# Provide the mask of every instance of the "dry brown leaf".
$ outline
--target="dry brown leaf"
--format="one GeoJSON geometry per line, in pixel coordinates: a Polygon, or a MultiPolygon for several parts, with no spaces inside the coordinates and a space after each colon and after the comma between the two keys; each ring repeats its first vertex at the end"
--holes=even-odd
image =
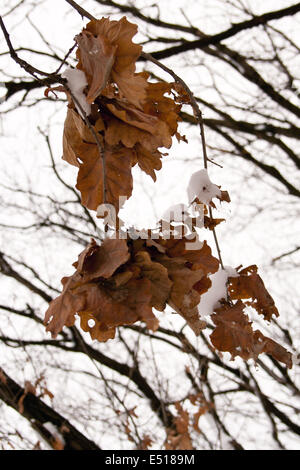
{"type": "Polygon", "coordinates": [[[188,93],[181,83],[176,82],[172,84],[172,88],[175,90],[178,95],[177,101],[183,104],[189,104],[191,103],[191,99],[188,93]]]}
{"type": "Polygon", "coordinates": [[[177,239],[171,238],[167,240],[159,240],[166,250],[166,254],[171,257],[175,257],[180,258],[186,262],[186,264],[191,270],[195,271],[201,270],[204,275],[213,274],[217,271],[219,267],[219,263],[218,259],[211,255],[211,249],[208,245],[206,241],[204,241],[201,249],[193,250],[186,249],[189,244],[189,240],[184,237],[183,238],[177,239]]]}
{"type": "Polygon", "coordinates": [[[156,310],[162,311],[165,309],[167,300],[168,300],[170,294],[172,283],[168,276],[168,270],[161,263],[153,262],[149,254],[145,251],[141,251],[136,254],[135,259],[135,264],[140,267],[141,271],[141,276],[150,280],[151,282],[151,289],[152,295],[151,304],[156,310]]]}
{"type": "Polygon", "coordinates": [[[147,83],[146,79],[142,76],[135,77],[135,64],[141,52],[142,47],[132,42],[132,38],[137,32],[137,26],[131,23],[124,17],[118,21],[112,21],[107,18],[103,18],[99,20],[93,20],[87,24],[81,35],[78,42],[79,46],[78,53],[79,62],[77,67],[86,73],[89,86],[88,98],[90,102],[94,100],[103,89],[103,86],[108,83],[113,82],[117,85],[120,96],[125,98],[131,103],[139,108],[145,99],[147,83]]]}
{"type": "Polygon", "coordinates": [[[73,265],[78,269],[72,276],[63,279],[64,290],[60,296],[51,302],[45,316],[46,330],[51,332],[53,338],[61,331],[64,325],[69,326],[74,325],[76,312],[81,319],[81,326],[84,331],[88,331],[93,339],[104,341],[114,337],[116,326],[131,324],[137,321],[144,321],[154,328],[156,324],[155,317],[152,312],[152,296],[155,303],[161,301],[155,285],[156,280],[154,271],[157,267],[155,262],[147,272],[148,265],[140,260],[140,267],[136,263],[132,265],[139,272],[146,271],[145,277],[133,278],[133,273],[122,282],[114,282],[114,273],[121,266],[126,266],[129,257],[128,248],[125,240],[118,240],[106,239],[100,247],[93,240],[90,244],[79,256],[78,261],[73,265]],[[153,283],[149,280],[147,276],[153,279],[153,283]]]}
{"type": "Polygon", "coordinates": [[[288,368],[292,368],[292,356],[290,352],[289,352],[283,347],[279,344],[273,340],[265,336],[257,329],[254,334],[256,344],[256,348],[258,353],[263,352],[270,355],[275,359],[280,362],[284,363],[288,368]]]}
{"type": "Polygon", "coordinates": [[[171,430],[168,434],[167,437],[167,441],[165,444],[165,449],[168,450],[194,450],[191,440],[190,436],[186,433],[181,435],[181,434],[177,435],[175,431],[171,430]]]}
{"type": "Polygon", "coordinates": [[[128,250],[125,240],[116,240],[106,239],[100,247],[93,240],[83,252],[79,255],[78,261],[73,265],[78,268],[72,276],[63,278],[62,283],[64,287],[62,294],[51,302],[46,312],[44,321],[47,326],[46,331],[50,331],[54,339],[62,329],[64,325],[71,326],[75,323],[75,313],[83,309],[86,301],[84,295],[78,295],[76,289],[92,279],[96,279],[100,277],[108,277],[113,274],[117,267],[128,259],[128,250]]]}
{"type": "Polygon", "coordinates": [[[146,279],[133,279],[123,286],[117,288],[113,288],[109,286],[104,286],[94,283],[89,283],[78,288],[77,295],[84,295],[86,301],[82,310],[78,312],[79,316],[90,314],[95,322],[95,326],[89,328],[92,337],[95,337],[97,330],[102,331],[106,333],[110,329],[123,325],[132,324],[139,320],[146,321],[154,317],[150,304],[151,296],[151,283],[146,279]]]}
{"type": "Polygon", "coordinates": [[[83,32],[75,37],[76,40],[79,47],[80,55],[80,66],[84,71],[87,78],[90,84],[87,96],[87,102],[92,103],[107,85],[115,59],[116,49],[117,51],[117,45],[112,45],[104,36],[95,36],[87,30],[83,30],[83,32]]]}
{"type": "Polygon", "coordinates": [[[203,403],[205,404],[201,404],[198,410],[194,415],[193,418],[193,428],[199,433],[201,433],[201,429],[199,427],[199,420],[201,416],[202,416],[209,411],[213,407],[211,403],[207,402],[203,403]]]}
{"type": "Polygon", "coordinates": [[[204,216],[204,227],[208,229],[208,230],[212,230],[218,225],[226,219],[222,218],[213,218],[206,216],[204,216]]]}
{"type": "Polygon", "coordinates": [[[82,162],[79,169],[76,187],[81,193],[82,201],[83,205],[92,210],[96,210],[101,203],[112,204],[119,211],[119,197],[125,197],[130,198],[133,184],[131,171],[132,163],[132,155],[129,149],[120,147],[116,148],[106,147],[104,151],[105,164],[106,198],[104,202],[103,193],[103,160],[96,145],[89,144],[90,149],[81,156],[82,162]]]}
{"type": "Polygon", "coordinates": [[[169,148],[172,143],[172,139],[169,133],[167,126],[163,121],[153,118],[154,122],[151,132],[142,128],[137,126],[137,122],[129,119],[123,110],[123,112],[118,112],[113,105],[110,105],[110,109],[117,118],[111,117],[108,121],[108,126],[105,132],[105,140],[109,145],[114,146],[120,143],[129,148],[133,148],[137,144],[141,144],[144,148],[150,152],[157,152],[159,147],[164,147],[169,148]]]}
{"type": "Polygon", "coordinates": [[[61,295],[50,302],[49,306],[45,314],[44,323],[46,325],[46,331],[52,332],[51,333],[52,338],[56,338],[57,334],[62,330],[63,326],[72,326],[75,322],[75,314],[84,307],[84,296],[78,296],[74,291],[74,287],[80,284],[80,275],[76,272],[72,277],[64,277],[61,281],[63,285],[63,290],[61,295]]]}
{"type": "Polygon", "coordinates": [[[114,339],[116,331],[114,327],[108,328],[103,324],[98,322],[93,314],[88,312],[79,312],[80,320],[80,326],[82,330],[90,334],[92,340],[97,340],[100,342],[105,342],[110,339],[114,339]]]}
{"type": "Polygon", "coordinates": [[[201,321],[199,317],[198,309],[196,308],[200,300],[200,296],[193,287],[203,276],[203,271],[193,271],[187,267],[185,265],[180,258],[170,258],[164,255],[159,255],[159,262],[168,269],[168,275],[172,282],[172,286],[169,299],[168,300],[168,304],[173,308],[185,319],[196,335],[199,335],[202,330],[206,325],[205,322],[201,321]]]}
{"type": "Polygon", "coordinates": [[[133,147],[133,167],[136,162],[139,165],[140,169],[150,176],[156,182],[156,177],[155,170],[157,171],[162,168],[162,164],[161,159],[163,155],[161,152],[155,150],[151,152],[142,145],[138,143],[133,147]]]}
{"type": "Polygon", "coordinates": [[[97,144],[93,135],[79,115],[73,110],[69,108],[64,128],[63,145],[64,152],[63,159],[79,168],[76,187],[81,191],[82,204],[95,211],[99,205],[104,203],[103,186],[103,179],[105,175],[106,191],[106,204],[113,204],[115,208],[119,209],[119,196],[125,196],[130,197],[132,190],[132,177],[131,173],[132,161],[132,154],[128,149],[119,147],[113,148],[109,146],[104,146],[102,137],[99,133],[102,129],[104,125],[102,119],[99,117],[95,125],[95,132],[97,133],[99,142],[97,144]],[[105,161],[105,173],[103,169],[103,158],[105,161]]]}
{"type": "Polygon", "coordinates": [[[205,276],[194,284],[193,289],[195,290],[201,295],[207,292],[211,286],[212,284],[211,280],[209,277],[205,276]]]}
{"type": "Polygon", "coordinates": [[[184,410],[180,402],[176,402],[175,405],[177,412],[178,416],[175,419],[175,423],[176,429],[179,434],[183,434],[187,432],[188,432],[189,422],[189,416],[188,412],[184,410]]]}
{"type": "Polygon", "coordinates": [[[166,240],[159,237],[156,241],[146,242],[139,240],[134,241],[133,246],[140,250],[143,242],[146,249],[148,248],[152,260],[158,262],[166,268],[169,278],[172,282],[170,293],[167,302],[176,312],[182,316],[197,336],[206,327],[206,323],[200,319],[197,307],[200,301],[200,293],[208,289],[210,283],[207,274],[216,272],[219,264],[218,260],[212,256],[211,251],[205,241],[201,249],[195,250],[187,250],[186,245],[187,239],[172,239],[166,240]]]}
{"type": "MultiPolygon", "coordinates": [[[[121,121],[128,124],[133,127],[142,130],[146,131],[152,134],[158,133],[160,130],[159,128],[160,122],[159,118],[156,116],[138,109],[131,104],[126,102],[119,99],[116,99],[106,105],[110,112],[121,121]]],[[[127,147],[131,147],[136,143],[127,142],[127,147]]]]}
{"type": "Polygon", "coordinates": [[[246,303],[256,309],[258,313],[264,316],[265,320],[270,321],[273,315],[278,317],[279,313],[276,307],[273,299],[265,287],[262,279],[257,273],[257,266],[253,265],[241,270],[238,277],[230,278],[229,279],[228,291],[231,299],[245,299],[252,298],[252,301],[246,303]]]}
{"type": "Polygon", "coordinates": [[[76,269],[82,276],[82,282],[87,282],[102,277],[107,279],[113,275],[117,268],[128,261],[130,255],[126,241],[121,239],[112,239],[108,238],[103,241],[101,245],[97,245],[96,241],[93,238],[88,246],[79,256],[77,262],[73,264],[76,269]]]}
{"type": "Polygon", "coordinates": [[[247,316],[244,312],[245,305],[240,299],[235,305],[225,304],[217,310],[211,317],[216,327],[210,336],[211,341],[215,348],[220,351],[226,351],[230,353],[232,358],[239,356],[245,360],[252,359],[257,360],[259,354],[264,352],[273,356],[274,358],[290,367],[292,366],[291,354],[281,346],[271,339],[266,337],[259,330],[253,331],[252,324],[247,316]]]}
{"type": "Polygon", "coordinates": [[[229,351],[233,358],[239,356],[246,360],[250,358],[257,359],[256,351],[254,351],[254,340],[252,327],[247,315],[244,312],[245,304],[239,300],[234,306],[227,304],[215,310],[217,311],[211,317],[216,327],[210,336],[211,341],[215,348],[221,351],[229,351]]]}
{"type": "MultiPolygon", "coordinates": [[[[149,83],[147,90],[147,97],[144,106],[144,111],[158,117],[158,119],[166,123],[169,132],[172,136],[176,134],[178,123],[181,119],[179,115],[181,109],[181,105],[177,104],[172,98],[165,96],[166,92],[170,94],[172,87],[173,89],[174,84],[164,83],[161,82],[157,83],[149,83]]],[[[178,137],[182,139],[183,137],[179,135],[178,137]]]]}
{"type": "Polygon", "coordinates": [[[77,56],[79,60],[77,67],[86,74],[88,85],[87,101],[91,103],[97,99],[92,105],[90,123],[95,128],[93,133],[77,112],[71,98],[65,123],[63,139],[63,159],[79,168],[76,187],[81,191],[82,202],[88,209],[95,210],[103,202],[111,204],[119,211],[119,196],[130,197],[132,192],[132,179],[131,168],[136,164],[155,180],[156,176],[155,171],[160,170],[163,153],[158,149],[172,146],[172,136],[181,137],[177,130],[181,105],[175,102],[174,98],[166,97],[166,93],[171,93],[174,84],[148,82],[149,75],[144,72],[135,74],[135,63],[141,52],[141,46],[133,43],[132,38],[137,31],[137,26],[129,22],[124,16],[120,21],[111,21],[105,17],[100,20],[92,20],[76,38],[78,45],[77,56]],[[106,192],[104,196],[104,179],[106,192]],[[94,132],[97,136],[95,140],[94,132]]]}

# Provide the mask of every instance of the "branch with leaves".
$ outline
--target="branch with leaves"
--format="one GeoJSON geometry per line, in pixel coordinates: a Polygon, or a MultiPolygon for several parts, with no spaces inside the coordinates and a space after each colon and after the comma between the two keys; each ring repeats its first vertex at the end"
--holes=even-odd
{"type": "MultiPolygon", "coordinates": [[[[64,72],[63,86],[47,89],[46,93],[63,90],[67,95],[69,103],[64,132],[64,160],[79,168],[76,188],[81,192],[82,203],[87,209],[96,210],[103,204],[111,204],[118,213],[120,198],[132,196],[132,182],[131,168],[136,164],[155,180],[155,172],[161,168],[161,147],[171,148],[173,135],[179,140],[187,140],[177,132],[181,103],[189,103],[200,126],[205,169],[190,201],[203,205],[212,222],[213,197],[230,202],[228,194],[212,184],[206,175],[207,157],[202,114],[190,89],[176,74],[148,54],[143,57],[152,61],[175,78],[175,83],[149,83],[147,73],[135,73],[135,63],[142,52],[141,46],[134,44],[132,38],[138,29],[124,17],[119,21],[92,19],[81,33],[76,36],[78,65],[76,69],[69,69],[64,72]],[[174,98],[165,97],[171,91],[174,98]]],[[[197,307],[202,297],[212,286],[211,276],[217,272],[219,267],[225,272],[213,222],[209,227],[213,232],[220,261],[213,257],[206,243],[199,249],[189,250],[187,237],[177,240],[172,233],[169,240],[165,240],[161,231],[155,242],[129,239],[123,240],[115,234],[115,239],[107,238],[100,247],[93,241],[79,256],[74,276],[63,279],[64,290],[61,296],[51,303],[44,319],[54,338],[64,325],[71,326],[75,321],[75,313],[80,316],[83,329],[90,332],[93,339],[104,341],[115,336],[115,327],[143,320],[153,329],[157,322],[152,312],[153,307],[163,312],[168,304],[184,317],[197,335],[206,325],[200,318],[197,307]],[[91,319],[93,326],[88,326],[91,319]]],[[[249,267],[232,276],[226,276],[227,293],[215,302],[212,318],[216,327],[210,338],[216,348],[244,358],[257,358],[261,352],[267,352],[291,367],[291,354],[258,331],[254,331],[244,310],[247,304],[241,300],[252,298],[251,305],[270,322],[272,315],[278,316],[278,312],[255,267],[249,267]]],[[[2,19],[1,25],[13,59],[23,68],[33,74],[44,72],[34,70],[15,55],[2,19]]],[[[80,14],[89,15],[71,2],[80,14]]],[[[192,226],[196,239],[198,234],[192,226]]]]}

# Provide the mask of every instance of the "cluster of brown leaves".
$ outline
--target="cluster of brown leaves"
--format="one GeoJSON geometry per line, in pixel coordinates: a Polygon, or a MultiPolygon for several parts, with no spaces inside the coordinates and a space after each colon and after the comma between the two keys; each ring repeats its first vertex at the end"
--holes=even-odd
{"type": "Polygon", "coordinates": [[[115,336],[115,330],[117,326],[133,324],[138,321],[144,321],[149,328],[154,330],[159,326],[152,309],[163,311],[168,304],[185,319],[197,335],[207,325],[199,319],[197,307],[202,293],[207,291],[210,285],[209,275],[217,271],[219,266],[218,260],[212,256],[209,246],[205,242],[200,250],[186,250],[186,238],[165,240],[161,238],[155,241],[149,240],[129,240],[107,238],[100,246],[93,240],[79,256],[78,260],[74,265],[76,270],[73,276],[62,278],[63,290],[61,295],[51,302],[45,316],[48,331],[55,337],[62,329],[64,325],[71,326],[75,323],[75,314],[79,314],[82,329],[89,332],[92,338],[103,342],[115,336]]]}
{"type": "MultiPolygon", "coordinates": [[[[84,72],[87,81],[86,100],[91,106],[91,114],[84,120],[78,112],[76,101],[68,89],[69,106],[64,128],[63,145],[63,159],[79,168],[76,187],[81,191],[82,204],[93,211],[103,203],[112,204],[118,212],[119,197],[130,197],[132,190],[132,166],[137,165],[155,180],[155,171],[161,168],[162,148],[170,148],[173,135],[179,140],[187,140],[177,130],[181,105],[190,101],[180,84],[150,83],[148,73],[136,73],[136,62],[143,48],[131,41],[138,28],[124,17],[117,22],[105,18],[91,21],[76,38],[77,46],[78,69],[84,72]]],[[[211,286],[210,275],[219,270],[219,261],[214,257],[205,241],[201,248],[188,250],[186,237],[165,239],[160,235],[157,240],[106,238],[100,246],[93,240],[79,256],[74,275],[62,279],[63,293],[51,303],[45,315],[47,330],[55,337],[64,327],[74,325],[76,313],[80,318],[82,330],[90,333],[92,339],[103,341],[114,338],[116,327],[142,321],[153,331],[159,326],[152,308],[162,312],[168,305],[183,317],[197,336],[206,325],[199,317],[197,306],[201,297],[211,286]]],[[[250,305],[268,321],[279,314],[258,273],[256,265],[240,270],[238,277],[228,279],[228,297],[211,317],[216,327],[210,337],[215,349],[230,352],[233,358],[238,355],[244,359],[255,358],[264,351],[291,368],[291,355],[283,347],[253,328],[243,309],[250,305]]],[[[212,197],[230,203],[230,196],[207,178],[197,193],[205,196],[204,227],[212,230],[225,219],[214,219],[208,207],[215,207],[212,197]]],[[[178,404],[180,419],[178,427],[187,422],[178,404]]],[[[172,438],[184,435],[177,430],[172,438]]],[[[202,203],[197,196],[193,202],[202,203]]]]}
{"type": "Polygon", "coordinates": [[[76,38],[78,46],[77,55],[78,61],[77,68],[84,72],[88,83],[86,94],[87,102],[92,104],[89,120],[95,131],[97,139],[85,122],[78,113],[71,97],[64,128],[63,147],[63,159],[79,168],[76,188],[81,192],[82,204],[94,211],[102,203],[112,204],[118,210],[119,196],[130,197],[132,192],[132,166],[137,165],[155,180],[155,170],[161,169],[162,148],[170,148],[175,134],[178,140],[186,139],[177,132],[177,128],[182,100],[178,94],[178,86],[174,84],[149,82],[147,72],[135,73],[136,61],[141,53],[142,47],[132,42],[132,37],[137,33],[137,26],[129,22],[125,17],[118,21],[112,21],[107,18],[91,21],[76,38]],[[173,98],[164,96],[173,92],[173,98]],[[105,174],[105,192],[103,186],[105,174]]]}
{"type": "MultiPolygon", "coordinates": [[[[188,250],[188,240],[184,237],[179,239],[171,238],[166,240],[160,237],[156,240],[107,238],[99,245],[93,240],[79,256],[78,261],[73,264],[76,269],[73,275],[62,279],[63,289],[62,294],[51,302],[45,316],[46,329],[55,338],[65,325],[70,326],[74,325],[76,313],[80,318],[81,329],[90,333],[91,338],[102,342],[114,338],[117,327],[143,321],[149,329],[156,330],[158,326],[158,321],[153,312],[153,308],[163,312],[168,305],[184,318],[197,336],[206,327],[206,323],[199,318],[198,307],[201,297],[211,286],[210,275],[219,270],[219,261],[212,256],[210,247],[204,242],[201,249],[188,250]]],[[[278,315],[274,302],[256,271],[257,266],[251,266],[240,271],[238,277],[229,278],[228,289],[230,296],[227,300],[223,299],[222,304],[211,317],[216,327],[210,336],[213,345],[217,350],[231,352],[232,358],[239,356],[246,360],[251,358],[255,360],[264,351],[291,368],[291,354],[284,348],[252,327],[244,310],[248,305],[252,306],[270,322],[272,314],[278,315]],[[251,301],[241,302],[250,297],[251,301]]]]}
{"type": "Polygon", "coordinates": [[[213,346],[220,351],[225,351],[230,353],[232,358],[239,356],[245,360],[252,359],[257,360],[259,354],[266,353],[270,355],[275,359],[283,363],[290,368],[292,367],[292,357],[290,352],[273,340],[265,336],[258,330],[253,330],[252,324],[249,320],[248,316],[244,311],[247,306],[251,306],[268,321],[271,321],[272,315],[279,316],[279,314],[273,299],[267,290],[261,278],[257,273],[257,266],[253,265],[240,271],[238,277],[229,277],[228,290],[230,301],[224,302],[220,308],[216,309],[215,313],[211,316],[216,327],[210,336],[213,346]],[[253,299],[242,303],[242,299],[253,299]],[[235,304],[231,301],[238,300],[235,304]]]}
{"type": "Polygon", "coordinates": [[[220,308],[212,315],[212,319],[216,327],[210,337],[213,344],[219,351],[226,351],[231,353],[232,357],[239,356],[245,360],[252,359],[257,360],[259,354],[266,353],[270,355],[275,359],[285,364],[290,368],[292,367],[292,360],[290,352],[273,340],[265,336],[258,330],[253,330],[252,324],[249,320],[248,315],[244,313],[245,304],[239,300],[236,304],[232,305],[226,304],[220,308]]]}

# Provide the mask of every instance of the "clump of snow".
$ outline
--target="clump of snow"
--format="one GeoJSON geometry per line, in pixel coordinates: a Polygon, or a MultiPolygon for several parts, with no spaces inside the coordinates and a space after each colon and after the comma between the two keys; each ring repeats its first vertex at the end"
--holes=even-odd
{"type": "MultiPolygon", "coordinates": [[[[66,79],[72,94],[78,102],[81,107],[87,116],[91,113],[91,106],[86,99],[86,95],[82,92],[88,84],[85,74],[82,70],[70,68],[68,68],[62,73],[62,77],[66,79]]],[[[76,102],[75,103],[76,109],[83,119],[84,116],[76,102]]]]}
{"type": "Polygon", "coordinates": [[[188,194],[189,203],[191,203],[197,198],[204,204],[209,205],[214,197],[221,197],[221,191],[219,187],[213,183],[211,181],[209,177],[206,169],[204,169],[194,173],[191,177],[189,183],[187,190],[188,194]]]}
{"type": "Polygon", "coordinates": [[[224,270],[222,268],[214,274],[210,276],[212,284],[208,291],[201,296],[200,302],[198,306],[198,310],[201,318],[212,314],[216,308],[220,307],[220,300],[227,297],[227,289],[226,284],[228,280],[228,277],[237,277],[238,274],[234,268],[226,266],[224,270]]]}

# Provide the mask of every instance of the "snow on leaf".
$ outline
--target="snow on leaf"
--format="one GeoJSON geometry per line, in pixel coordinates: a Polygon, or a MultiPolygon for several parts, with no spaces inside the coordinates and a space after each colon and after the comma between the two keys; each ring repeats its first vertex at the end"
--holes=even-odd
{"type": "Polygon", "coordinates": [[[229,281],[228,291],[232,300],[253,298],[251,302],[246,302],[246,304],[251,306],[256,309],[258,313],[264,316],[265,320],[270,321],[273,315],[278,317],[279,313],[276,307],[273,299],[267,290],[261,278],[257,273],[257,266],[253,265],[240,271],[238,277],[230,278],[229,281]]]}
{"type": "Polygon", "coordinates": [[[216,198],[222,201],[231,202],[227,191],[221,191],[219,186],[211,182],[206,169],[201,170],[196,172],[191,176],[188,187],[188,198],[190,203],[198,199],[201,203],[215,207],[212,199],[216,198]]]}
{"type": "Polygon", "coordinates": [[[235,270],[229,267],[225,267],[225,270],[221,269],[209,277],[211,283],[211,287],[201,297],[200,302],[198,306],[198,310],[201,317],[212,314],[216,308],[220,307],[220,300],[227,298],[227,285],[228,277],[235,275],[235,270]]]}
{"type": "MultiPolygon", "coordinates": [[[[79,103],[79,104],[83,109],[86,115],[90,115],[91,111],[91,107],[87,100],[86,96],[83,92],[88,85],[87,80],[85,74],[82,70],[77,69],[67,68],[62,74],[62,78],[67,79],[67,82],[70,89],[71,93],[79,103]]],[[[79,114],[83,117],[80,108],[75,101],[75,106],[79,114]]]]}

